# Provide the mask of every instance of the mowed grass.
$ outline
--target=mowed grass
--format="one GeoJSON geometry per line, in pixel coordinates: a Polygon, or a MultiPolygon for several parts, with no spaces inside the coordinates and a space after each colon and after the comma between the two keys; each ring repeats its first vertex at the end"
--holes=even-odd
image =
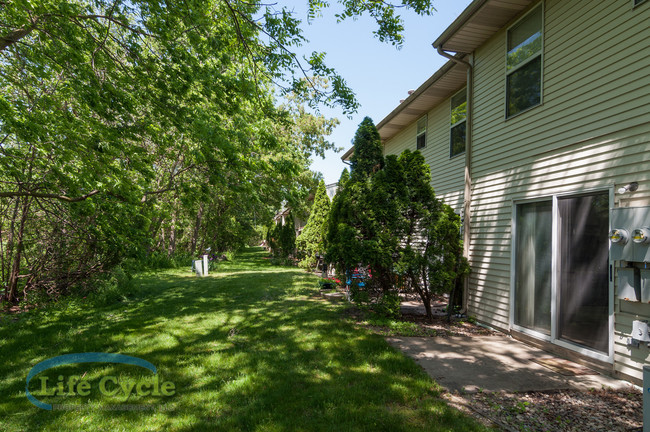
{"type": "Polygon", "coordinates": [[[2,316],[0,326],[0,431],[46,430],[51,431],[200,431],[223,430],[289,431],[416,431],[482,431],[486,428],[452,408],[439,397],[439,388],[413,361],[390,347],[384,340],[347,320],[343,311],[349,305],[328,303],[314,296],[317,278],[298,269],[272,266],[262,250],[250,249],[206,278],[195,278],[188,269],[141,275],[134,282],[134,293],[126,299],[103,307],[82,300],[19,316],[2,316]],[[151,372],[134,366],[93,363],[59,366],[43,373],[52,381],[76,374],[92,384],[91,395],[39,396],[39,376],[30,381],[30,392],[46,403],[73,405],[75,409],[46,411],[31,404],[25,396],[25,379],[31,368],[40,361],[64,354],[84,352],[118,353],[142,358],[156,365],[160,380],[174,383],[176,390],[173,396],[105,396],[96,390],[101,377],[117,376],[120,382],[150,378],[151,372]]]}

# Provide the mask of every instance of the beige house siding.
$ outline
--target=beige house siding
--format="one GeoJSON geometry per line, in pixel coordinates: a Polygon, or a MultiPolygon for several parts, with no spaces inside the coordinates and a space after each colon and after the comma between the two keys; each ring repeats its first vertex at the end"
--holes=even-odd
{"type": "MultiPolygon", "coordinates": [[[[448,99],[427,113],[427,126],[426,147],[420,150],[431,170],[431,183],[437,196],[454,209],[460,215],[463,205],[464,175],[465,158],[462,154],[450,159],[449,154],[450,130],[450,100],[448,99]]],[[[398,155],[406,149],[416,151],[416,121],[384,144],[384,155],[398,155]]]]}
{"type": "MultiPolygon", "coordinates": [[[[519,200],[550,197],[556,194],[575,193],[596,189],[610,190],[632,181],[639,181],[639,192],[622,197],[615,196],[615,206],[650,206],[650,64],[650,8],[645,4],[633,10],[630,0],[600,2],[549,0],[544,2],[543,101],[541,105],[510,119],[505,119],[505,28],[475,52],[474,111],[472,170],[473,185],[470,259],[471,264],[469,309],[480,321],[505,330],[510,329],[510,292],[513,203],[519,200]]],[[[614,307],[616,322],[614,368],[620,372],[640,380],[643,361],[650,361],[649,348],[630,349],[625,345],[635,316],[650,317],[650,306],[616,301],[614,307]]],[[[458,190],[462,190],[462,164],[457,167],[458,190]]]]}

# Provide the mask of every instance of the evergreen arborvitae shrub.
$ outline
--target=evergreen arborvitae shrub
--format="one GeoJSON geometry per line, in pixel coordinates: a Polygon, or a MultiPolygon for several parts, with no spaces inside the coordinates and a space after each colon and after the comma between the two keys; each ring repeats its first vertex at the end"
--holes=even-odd
{"type": "Polygon", "coordinates": [[[353,141],[354,151],[350,159],[352,172],[350,177],[357,178],[366,178],[370,176],[379,169],[383,167],[384,160],[380,136],[378,131],[372,120],[368,117],[364,117],[357,130],[353,141]]]}
{"type": "Polygon", "coordinates": [[[285,218],[285,222],[284,225],[281,225],[279,231],[279,256],[282,258],[288,258],[289,256],[294,254],[295,248],[296,237],[295,230],[295,226],[293,217],[290,212],[285,218]]]}
{"type": "Polygon", "coordinates": [[[372,275],[361,287],[354,287],[354,298],[366,301],[379,312],[385,315],[399,314],[396,281],[401,281],[401,285],[418,293],[430,318],[432,297],[436,294],[449,293],[469,270],[466,259],[462,255],[462,243],[460,233],[460,218],[453,209],[436,198],[430,182],[430,170],[419,152],[404,151],[400,156],[382,156],[379,136],[370,118],[365,118],[355,136],[350,179],[342,179],[340,188],[332,203],[326,240],[328,261],[335,264],[339,273],[348,275],[356,267],[370,268],[372,275]]]}
{"type": "Polygon", "coordinates": [[[296,240],[296,246],[300,254],[304,257],[300,264],[304,267],[311,269],[317,265],[319,255],[324,255],[324,243],[327,230],[327,221],[330,209],[330,201],[326,189],[325,183],[321,180],[316,193],[312,207],[310,216],[306,225],[296,240]]]}

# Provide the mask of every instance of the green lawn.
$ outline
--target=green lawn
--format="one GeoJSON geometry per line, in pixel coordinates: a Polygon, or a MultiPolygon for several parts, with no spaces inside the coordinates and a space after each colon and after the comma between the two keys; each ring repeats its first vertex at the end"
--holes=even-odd
{"type": "Polygon", "coordinates": [[[197,278],[187,269],[143,275],[136,279],[134,293],[122,301],[98,308],[88,300],[75,301],[35,313],[0,317],[0,431],[50,430],[125,431],[255,430],[264,431],[304,430],[479,431],[486,429],[447,405],[439,396],[439,387],[412,361],[390,347],[382,338],[345,320],[345,304],[331,304],[315,297],[317,278],[294,268],[273,267],[260,249],[250,249],[233,262],[224,263],[207,278],[197,278]],[[152,374],[144,369],[126,365],[94,363],[60,366],[41,373],[52,382],[76,375],[91,384],[91,395],[39,396],[39,375],[30,382],[30,391],[45,403],[73,405],[80,409],[47,411],[30,404],[25,395],[25,378],[35,363],[63,354],[86,352],[118,353],[142,358],[156,365],[160,380],[175,384],[174,396],[132,396],[125,401],[119,395],[107,396],[97,391],[99,381],[106,376],[116,376],[121,384],[150,379],[152,374]],[[132,411],[119,411],[117,407],[129,407],[132,411]]]}

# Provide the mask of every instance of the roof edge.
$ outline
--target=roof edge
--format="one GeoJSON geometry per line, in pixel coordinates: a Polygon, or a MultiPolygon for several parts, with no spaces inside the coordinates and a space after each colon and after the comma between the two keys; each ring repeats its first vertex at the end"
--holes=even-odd
{"type": "Polygon", "coordinates": [[[348,150],[341,156],[341,160],[345,162],[346,161],[350,158],[354,150],[354,146],[353,146],[348,150]]]}
{"type": "Polygon", "coordinates": [[[474,0],[452,23],[432,44],[435,49],[440,48],[444,49],[444,45],[451,37],[454,34],[462,27],[466,24],[469,19],[482,7],[489,1],[487,0],[474,0]]]}
{"type": "MultiPolygon", "coordinates": [[[[457,64],[455,61],[449,60],[402,102],[377,124],[377,129],[379,130],[389,122],[419,96],[437,81],[441,79],[446,74],[457,64]]],[[[467,55],[458,53],[453,56],[459,59],[462,59],[467,55]]]]}

